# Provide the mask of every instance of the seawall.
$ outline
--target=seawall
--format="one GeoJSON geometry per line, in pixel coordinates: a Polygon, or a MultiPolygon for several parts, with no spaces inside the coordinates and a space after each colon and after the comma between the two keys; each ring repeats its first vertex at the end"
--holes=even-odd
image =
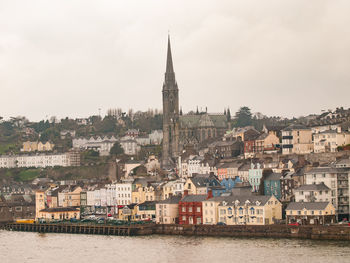
{"type": "Polygon", "coordinates": [[[279,238],[295,238],[321,240],[337,240],[350,241],[350,227],[344,226],[298,226],[276,225],[258,226],[236,225],[232,226],[216,225],[155,225],[153,228],[153,234],[178,235],[202,236],[233,237],[256,237],[279,238]]]}
{"type": "Polygon", "coordinates": [[[276,225],[256,226],[258,225],[236,225],[232,226],[222,225],[169,225],[155,224],[124,226],[102,225],[66,224],[33,224],[13,223],[1,224],[0,229],[5,229],[11,231],[22,231],[48,233],[94,234],[105,235],[133,236],[152,235],[154,234],[161,235],[205,236],[220,237],[254,237],[277,238],[294,238],[318,240],[329,240],[350,241],[350,227],[346,226],[298,226],[276,225]]]}

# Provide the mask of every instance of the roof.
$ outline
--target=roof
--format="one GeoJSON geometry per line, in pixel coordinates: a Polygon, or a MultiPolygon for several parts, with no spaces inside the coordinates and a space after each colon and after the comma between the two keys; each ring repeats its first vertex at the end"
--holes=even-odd
{"type": "Polygon", "coordinates": [[[335,173],[350,172],[350,169],[348,168],[342,168],[326,167],[316,167],[307,172],[305,172],[305,174],[309,174],[326,173],[335,173]]]}
{"type": "Polygon", "coordinates": [[[262,133],[256,140],[263,140],[267,138],[270,134],[266,133],[262,133]]]}
{"type": "Polygon", "coordinates": [[[189,115],[185,115],[179,116],[179,120],[181,128],[182,127],[192,128],[203,127],[211,127],[213,126],[217,128],[227,128],[227,117],[224,115],[209,114],[205,113],[207,114],[203,114],[195,115],[193,114],[189,115]]]}
{"type": "Polygon", "coordinates": [[[182,197],[180,196],[173,196],[165,200],[159,201],[158,204],[178,204],[180,201],[182,197]]]}
{"type": "MultiPolygon", "coordinates": [[[[194,177],[190,178],[191,181],[196,187],[200,187],[213,186],[213,182],[218,180],[213,176],[212,176],[205,174],[207,175],[197,175],[194,177]]],[[[218,184],[216,185],[219,185],[219,181],[218,184]]]]}
{"type": "Polygon", "coordinates": [[[326,208],[328,206],[329,202],[292,202],[290,203],[289,203],[286,209],[287,210],[304,210],[302,209],[311,210],[322,210],[326,208]]]}
{"type": "Polygon", "coordinates": [[[41,212],[76,212],[80,211],[76,208],[72,207],[58,207],[54,208],[46,208],[39,211],[41,212]]]}
{"type": "Polygon", "coordinates": [[[207,195],[188,195],[184,196],[180,201],[183,202],[201,202],[207,199],[207,195]]]}
{"type": "Polygon", "coordinates": [[[281,173],[272,173],[268,175],[265,179],[266,180],[275,181],[279,181],[281,179],[282,175],[281,173]]]}
{"type": "Polygon", "coordinates": [[[254,203],[258,202],[261,204],[259,205],[264,205],[270,200],[271,196],[259,195],[233,195],[229,196],[221,196],[221,198],[220,198],[215,197],[208,200],[213,200],[220,201],[220,205],[224,201],[229,204],[233,204],[237,202],[238,200],[239,204],[243,204],[247,201],[251,202],[249,203],[254,203]]]}
{"type": "Polygon", "coordinates": [[[298,130],[307,130],[311,129],[303,125],[299,124],[293,124],[283,129],[283,131],[287,131],[298,130]]]}
{"type": "Polygon", "coordinates": [[[322,190],[326,191],[331,189],[328,187],[327,187],[323,182],[319,184],[306,184],[299,187],[294,190],[296,191],[324,191],[322,190]]]}

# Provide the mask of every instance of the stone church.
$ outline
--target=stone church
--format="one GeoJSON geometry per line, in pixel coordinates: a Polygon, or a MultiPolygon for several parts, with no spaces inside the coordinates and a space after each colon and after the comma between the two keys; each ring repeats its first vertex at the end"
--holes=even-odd
{"type": "Polygon", "coordinates": [[[223,114],[208,114],[208,112],[182,115],[179,111],[179,92],[174,70],[173,65],[170,41],[169,35],[168,37],[167,57],[165,77],[162,90],[163,98],[163,125],[162,166],[164,167],[171,166],[175,157],[179,156],[186,145],[191,145],[198,148],[201,143],[211,139],[223,136],[225,132],[229,127],[228,123],[227,116],[223,114]]]}

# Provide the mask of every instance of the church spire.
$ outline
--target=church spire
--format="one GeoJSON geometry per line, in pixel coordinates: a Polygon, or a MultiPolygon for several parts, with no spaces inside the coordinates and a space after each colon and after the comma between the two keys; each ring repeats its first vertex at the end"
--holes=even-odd
{"type": "Polygon", "coordinates": [[[170,35],[168,35],[168,41],[167,56],[166,69],[166,73],[174,73],[172,58],[171,49],[170,39],[170,35]]]}
{"type": "Polygon", "coordinates": [[[170,39],[170,35],[168,35],[168,39],[167,56],[166,67],[165,78],[165,82],[168,83],[169,88],[171,86],[175,87],[175,83],[176,83],[175,79],[175,75],[173,66],[173,62],[172,57],[170,39]]]}

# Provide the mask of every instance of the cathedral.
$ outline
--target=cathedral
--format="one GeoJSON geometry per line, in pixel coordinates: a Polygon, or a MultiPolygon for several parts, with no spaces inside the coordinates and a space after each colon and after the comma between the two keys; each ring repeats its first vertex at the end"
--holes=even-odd
{"type": "Polygon", "coordinates": [[[227,115],[221,114],[209,114],[206,112],[182,115],[179,111],[179,92],[177,82],[176,82],[171,50],[170,37],[168,36],[167,56],[165,77],[162,90],[163,100],[163,133],[162,156],[162,166],[167,167],[171,166],[175,158],[179,156],[186,145],[190,145],[198,148],[201,143],[223,136],[229,127],[227,115]]]}

